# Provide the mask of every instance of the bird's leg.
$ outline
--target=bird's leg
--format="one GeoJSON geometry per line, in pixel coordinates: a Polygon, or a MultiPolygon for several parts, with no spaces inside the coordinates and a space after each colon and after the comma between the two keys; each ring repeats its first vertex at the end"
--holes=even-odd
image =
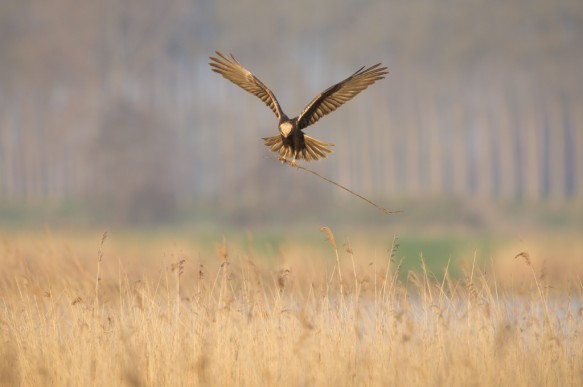
{"type": "Polygon", "coordinates": [[[285,156],[279,156],[278,158],[281,163],[283,164],[287,163],[287,160],[285,156]]]}
{"type": "MultiPolygon", "coordinates": [[[[301,155],[300,150],[297,150],[293,152],[293,156],[291,161],[290,162],[290,166],[292,167],[296,167],[296,159],[301,159],[301,155]]],[[[299,145],[298,143],[296,148],[297,149],[299,149],[299,145]]]]}

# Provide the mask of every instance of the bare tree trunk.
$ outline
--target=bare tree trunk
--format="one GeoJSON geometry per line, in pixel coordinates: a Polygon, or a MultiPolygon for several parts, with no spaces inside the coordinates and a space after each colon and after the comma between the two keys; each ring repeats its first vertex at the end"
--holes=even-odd
{"type": "Polygon", "coordinates": [[[443,182],[443,162],[444,158],[443,143],[443,139],[440,135],[440,129],[438,113],[435,96],[431,96],[426,100],[422,124],[426,129],[428,143],[427,156],[429,161],[428,170],[428,193],[434,195],[443,192],[444,185],[443,182]]]}
{"type": "Polygon", "coordinates": [[[379,156],[380,160],[379,165],[379,170],[382,177],[381,183],[378,187],[381,193],[388,194],[394,194],[398,193],[398,185],[396,177],[396,159],[394,150],[395,146],[393,136],[397,134],[397,129],[394,125],[393,118],[388,109],[381,109],[381,114],[375,117],[379,118],[380,122],[375,126],[382,129],[376,144],[377,146],[375,150],[379,156]]]}
{"type": "Polygon", "coordinates": [[[370,114],[366,114],[366,109],[362,109],[360,114],[355,114],[357,122],[354,122],[350,130],[360,134],[356,136],[360,141],[359,163],[360,165],[356,173],[360,174],[362,191],[366,194],[371,194],[373,190],[373,166],[372,141],[374,141],[373,134],[373,128],[371,128],[371,123],[370,114]]]}
{"type": "Polygon", "coordinates": [[[541,155],[540,137],[541,127],[544,123],[540,113],[533,106],[532,101],[528,101],[521,109],[523,118],[522,125],[522,133],[524,144],[524,150],[523,155],[525,196],[530,199],[535,200],[540,199],[541,191],[541,171],[540,167],[541,155]]]}
{"type": "Polygon", "coordinates": [[[566,181],[565,177],[564,152],[564,130],[563,109],[558,99],[554,99],[547,103],[546,109],[548,113],[550,134],[549,138],[550,142],[550,196],[552,201],[562,201],[565,197],[565,186],[566,181]]]}
{"type": "Polygon", "coordinates": [[[406,156],[406,182],[405,186],[408,193],[415,195],[420,193],[420,160],[421,156],[420,151],[420,126],[417,107],[414,101],[409,101],[406,107],[410,118],[405,120],[406,126],[406,156]]]}
{"type": "Polygon", "coordinates": [[[472,125],[475,137],[472,145],[475,159],[475,195],[481,198],[492,197],[493,193],[493,183],[494,177],[492,165],[492,150],[491,137],[494,129],[489,125],[488,118],[488,112],[479,110],[474,113],[474,117],[472,125]]]}
{"type": "Polygon", "coordinates": [[[455,104],[453,107],[454,115],[453,113],[452,121],[448,124],[453,127],[453,150],[452,154],[453,166],[452,175],[453,179],[453,193],[457,195],[464,195],[468,193],[467,174],[468,176],[468,158],[466,145],[468,129],[467,126],[467,112],[462,104],[455,104]]]}
{"type": "Polygon", "coordinates": [[[511,113],[506,103],[498,108],[499,114],[499,119],[497,125],[499,130],[497,134],[498,138],[497,146],[498,148],[498,155],[500,162],[500,195],[504,198],[509,198],[513,197],[516,191],[515,181],[516,177],[514,172],[514,127],[510,117],[511,113]]]}
{"type": "Polygon", "coordinates": [[[573,146],[574,151],[573,154],[573,180],[574,178],[573,187],[574,195],[579,195],[579,198],[583,193],[583,109],[580,108],[583,106],[583,98],[574,98],[571,111],[572,122],[573,146]]]}

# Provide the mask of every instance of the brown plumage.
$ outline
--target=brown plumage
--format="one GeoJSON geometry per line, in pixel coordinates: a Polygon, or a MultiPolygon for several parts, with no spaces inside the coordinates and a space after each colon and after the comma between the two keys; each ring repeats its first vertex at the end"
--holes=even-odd
{"type": "Polygon", "coordinates": [[[304,134],[303,130],[347,102],[376,81],[384,78],[388,72],[386,67],[381,67],[380,63],[368,68],[363,67],[344,80],[328,88],[313,100],[297,117],[290,119],[285,115],[273,93],[257,78],[237,61],[233,55],[228,57],[217,51],[218,57],[210,57],[212,70],[261,99],[275,114],[279,120],[279,134],[275,136],[264,138],[264,142],[273,152],[277,152],[282,162],[291,157],[293,165],[298,158],[308,161],[324,158],[333,151],[327,148],[334,145],[313,138],[304,134]]]}

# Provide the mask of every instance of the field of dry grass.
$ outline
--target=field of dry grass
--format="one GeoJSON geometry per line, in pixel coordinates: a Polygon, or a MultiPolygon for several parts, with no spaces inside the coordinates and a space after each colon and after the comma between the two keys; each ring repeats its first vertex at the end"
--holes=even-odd
{"type": "Polygon", "coordinates": [[[463,259],[452,259],[450,266],[461,265],[459,278],[423,270],[403,274],[398,246],[377,253],[336,241],[332,232],[324,232],[321,251],[295,245],[285,250],[266,252],[219,240],[211,257],[187,238],[136,240],[111,233],[104,241],[99,233],[39,234],[0,234],[0,384],[33,386],[64,385],[248,385],[285,386],[438,385],[457,386],[538,385],[583,386],[583,296],[581,242],[555,244],[549,252],[541,239],[494,253],[488,262],[476,260],[471,252],[463,259]]]}

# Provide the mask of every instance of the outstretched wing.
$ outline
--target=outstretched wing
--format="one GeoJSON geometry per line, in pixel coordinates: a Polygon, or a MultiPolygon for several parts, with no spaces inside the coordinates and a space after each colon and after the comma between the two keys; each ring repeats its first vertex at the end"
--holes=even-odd
{"type": "Polygon", "coordinates": [[[315,123],[322,117],[334,111],[343,104],[347,102],[376,81],[384,78],[388,72],[386,67],[380,67],[380,63],[366,69],[363,67],[346,79],[330,87],[313,100],[298,117],[298,128],[303,129],[315,123]]]}
{"type": "Polygon", "coordinates": [[[279,104],[272,92],[256,77],[239,63],[231,53],[230,58],[217,51],[215,52],[220,58],[209,57],[213,61],[209,63],[213,71],[221,75],[242,88],[258,97],[276,114],[277,118],[281,118],[283,113],[279,104]]]}

